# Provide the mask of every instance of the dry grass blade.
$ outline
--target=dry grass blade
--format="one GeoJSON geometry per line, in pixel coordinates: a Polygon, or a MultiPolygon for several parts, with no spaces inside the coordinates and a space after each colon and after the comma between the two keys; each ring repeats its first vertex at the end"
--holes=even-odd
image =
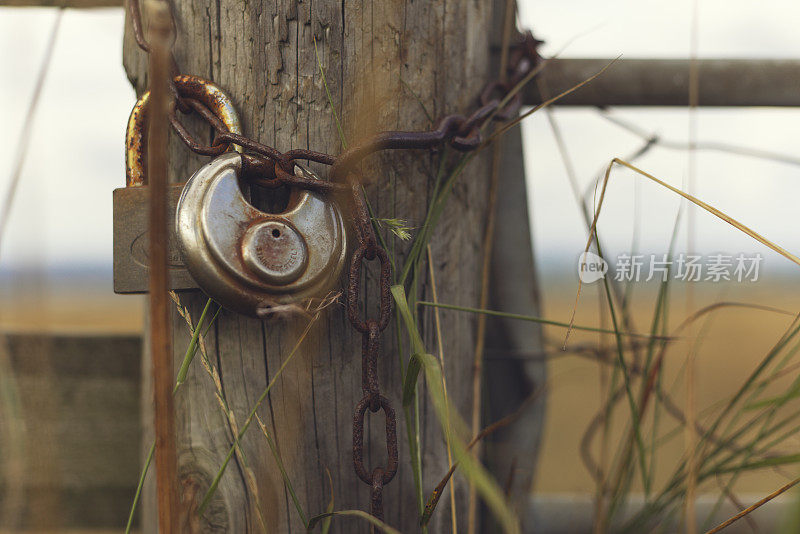
{"type": "Polygon", "coordinates": [[[740,519],[746,516],[752,512],[788,490],[800,483],[800,478],[797,478],[745,509],[725,521],[717,526],[707,531],[706,534],[716,534],[740,519]]]}
{"type": "MultiPolygon", "coordinates": [[[[442,368],[442,387],[446,399],[447,397],[447,389],[445,373],[443,341],[442,338],[439,309],[434,309],[434,317],[439,361],[442,368]]],[[[434,264],[430,244],[427,246],[429,273],[431,285],[433,301],[438,303],[438,296],[435,275],[433,266],[434,264]]],[[[450,486],[451,510],[451,522],[452,532],[458,532],[457,521],[457,513],[455,493],[455,485],[453,482],[450,486]]],[[[448,464],[451,474],[454,469],[452,453],[452,445],[450,441],[450,436],[453,430],[449,427],[446,437],[448,464]]],[[[448,424],[450,419],[448,402],[447,406],[448,412],[447,416],[448,424]]],[[[428,507],[426,506],[424,513],[427,513],[428,507]]]]}
{"type": "MultiPolygon", "coordinates": [[[[739,512],[743,512],[747,508],[740,499],[732,490],[727,483],[724,483],[718,475],[715,479],[718,487],[722,494],[739,512]]],[[[744,518],[753,534],[761,534],[761,532],[756,521],[748,513],[744,518]]]]}
{"type": "MultiPolygon", "coordinates": [[[[222,477],[228,465],[234,454],[239,448],[239,443],[243,438],[253,420],[255,419],[257,411],[284,370],[293,358],[308,335],[312,327],[320,316],[320,311],[317,311],[301,333],[291,351],[286,357],[250,411],[249,414],[234,440],[233,444],[229,450],[227,455],[210,486],[206,493],[198,510],[199,515],[203,513],[209,504],[218,487],[222,477]]],[[[321,311],[328,303],[324,302],[318,306],[321,311]]]]}
{"type": "MultiPolygon", "coordinates": [[[[194,327],[191,313],[187,307],[182,304],[177,293],[170,291],[170,296],[175,303],[179,314],[184,320],[192,337],[183,363],[179,372],[174,391],[177,391],[182,383],[181,379],[186,377],[185,373],[194,357],[192,351],[199,351],[201,356],[200,360],[203,368],[215,387],[214,396],[220,408],[222,414],[228,423],[229,434],[236,447],[236,456],[242,467],[245,482],[255,501],[257,514],[264,531],[266,531],[266,518],[258,497],[259,493],[254,474],[249,467],[247,459],[237,439],[239,432],[234,412],[230,408],[226,398],[219,372],[209,359],[204,336],[202,332],[205,317],[213,301],[209,298],[197,323],[194,327]]],[[[220,308],[215,312],[205,329],[206,333],[217,318],[220,308]]],[[[195,510],[195,515],[199,515],[203,512],[193,503],[195,510]]]]}
{"type": "Polygon", "coordinates": [[[701,317],[707,314],[722,308],[740,308],[768,312],[795,317],[796,313],[789,310],[766,305],[732,301],[721,301],[706,306],[694,312],[681,323],[673,332],[673,336],[676,336],[685,329],[693,322],[697,321],[701,317]]]}
{"type": "MultiPolygon", "coordinates": [[[[718,142],[692,142],[693,150],[720,152],[776,162],[800,167],[800,158],[791,155],[756,149],[745,146],[741,146],[718,142]]],[[[599,116],[634,135],[659,147],[674,150],[686,150],[690,147],[689,143],[666,139],[655,133],[650,132],[614,114],[609,109],[597,109],[599,116]]]]}
{"type": "MultiPolygon", "coordinates": [[[[611,167],[615,163],[622,165],[679,195],[738,229],[744,233],[798,265],[800,265],[800,258],[790,253],[784,249],[738,221],[719,210],[697,198],[681,190],[666,183],[623,160],[615,159],[611,163],[606,174],[603,186],[604,192],[607,183],[611,167]]],[[[598,203],[598,209],[592,226],[594,231],[601,206],[598,203]]]]}
{"type": "Polygon", "coordinates": [[[308,523],[301,505],[287,472],[280,453],[268,429],[257,413],[255,416],[259,427],[267,442],[274,459],[278,467],[285,485],[289,492],[295,507],[303,524],[307,527],[308,523]]]}
{"type": "Polygon", "coordinates": [[[569,88],[555,96],[544,101],[512,121],[500,128],[484,141],[483,146],[487,145],[491,143],[496,139],[518,124],[523,120],[534,113],[549,106],[586,85],[601,75],[617,61],[622,56],[619,56],[612,60],[596,73],[583,81],[569,88]]]}
{"type": "MultiPolygon", "coordinates": [[[[614,158],[609,164],[605,173],[598,203],[589,233],[589,237],[584,251],[588,252],[596,236],[597,223],[603,203],[611,171],[615,164],[623,166],[667,189],[714,215],[759,242],[796,264],[800,267],[800,259],[755,231],[719,210],[699,199],[665,182],[629,163],[619,158],[614,158]]],[[[579,281],[575,302],[569,323],[569,328],[565,338],[565,343],[573,327],[576,310],[583,282],[579,281]]]]}

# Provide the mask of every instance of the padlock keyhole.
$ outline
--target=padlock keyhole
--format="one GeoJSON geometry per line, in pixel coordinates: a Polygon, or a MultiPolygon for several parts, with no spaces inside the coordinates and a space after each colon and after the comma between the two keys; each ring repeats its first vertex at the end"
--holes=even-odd
{"type": "Polygon", "coordinates": [[[250,184],[250,201],[251,205],[260,211],[270,214],[277,214],[284,213],[289,207],[291,190],[288,187],[282,186],[272,189],[259,186],[255,184],[250,184]]]}
{"type": "Polygon", "coordinates": [[[273,229],[272,232],[272,236],[275,238],[279,238],[281,234],[281,232],[277,229],[273,229]]]}

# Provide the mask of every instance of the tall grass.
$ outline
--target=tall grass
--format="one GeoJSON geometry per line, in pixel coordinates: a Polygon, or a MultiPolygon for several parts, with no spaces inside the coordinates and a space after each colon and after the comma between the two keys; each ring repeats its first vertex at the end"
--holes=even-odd
{"type": "MultiPolygon", "coordinates": [[[[607,479],[613,483],[599,486],[606,506],[595,531],[641,532],[645,529],[664,528],[666,519],[676,516],[680,508],[704,482],[727,476],[719,499],[729,495],[737,476],[748,471],[795,464],[800,460],[799,454],[777,454],[777,447],[800,430],[798,416],[793,412],[778,419],[779,410],[797,395],[798,379],[787,386],[783,395],[761,398],[763,391],[781,375],[800,347],[796,339],[800,327],[796,318],[770,351],[762,357],[754,369],[735,394],[714,411],[700,413],[698,422],[679,411],[679,424],[689,425],[696,438],[661,488],[652,488],[652,467],[663,441],[659,431],[658,416],[661,412],[675,412],[674,404],[659,383],[663,368],[662,363],[667,352],[677,350],[672,341],[702,316],[722,310],[726,306],[718,304],[691,316],[665,339],[651,338],[642,372],[633,375],[625,363],[633,357],[618,343],[619,359],[613,373],[621,373],[627,382],[639,382],[639,395],[632,404],[627,385],[625,397],[630,405],[629,430],[616,446],[618,456],[607,479]],[[640,474],[646,503],[643,508],[623,521],[616,517],[627,501],[631,491],[631,481],[636,470],[640,474]],[[630,445],[637,429],[641,429],[645,418],[651,419],[651,434],[648,448],[630,445]],[[666,402],[672,404],[669,411],[664,409],[666,402]]],[[[726,214],[677,188],[671,186],[625,161],[616,159],[609,164],[604,177],[599,200],[590,229],[590,236],[586,251],[597,236],[597,224],[612,166],[619,164],[679,195],[795,263],[798,258],[726,214]]],[[[665,281],[659,289],[651,324],[651,335],[661,331],[666,337],[665,318],[672,288],[665,281]]],[[[605,410],[607,417],[623,396],[609,393],[605,410]]],[[[702,338],[702,327],[700,337],[687,349],[690,355],[697,351],[697,344],[702,338]]],[[[613,301],[606,288],[610,315],[614,318],[613,301]]],[[[670,249],[674,247],[674,233],[670,249]]]]}

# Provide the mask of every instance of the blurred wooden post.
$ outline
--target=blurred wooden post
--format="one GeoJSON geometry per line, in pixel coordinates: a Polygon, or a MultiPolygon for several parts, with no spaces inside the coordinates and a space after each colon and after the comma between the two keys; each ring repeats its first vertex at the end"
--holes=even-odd
{"type": "MultiPolygon", "coordinates": [[[[506,427],[499,430],[485,440],[485,460],[488,468],[507,490],[511,503],[521,519],[524,532],[538,530],[529,502],[538,459],[546,405],[544,387],[547,375],[547,365],[544,359],[531,359],[529,355],[542,349],[542,330],[540,325],[487,316],[484,352],[484,408],[482,416],[483,426],[519,410],[517,419],[506,427]]],[[[488,308],[536,316],[540,315],[539,289],[535,270],[524,166],[521,127],[514,127],[502,139],[497,187],[496,220],[490,266],[488,308]]],[[[496,1],[492,36],[493,48],[496,52],[502,41],[503,14],[507,1],[496,1]]],[[[483,518],[483,532],[493,532],[498,529],[486,513],[483,518]]]]}
{"type": "Polygon", "coordinates": [[[174,382],[171,325],[171,303],[168,291],[168,210],[167,199],[168,147],[170,100],[170,70],[171,22],[168,4],[162,1],[149,1],[145,3],[147,19],[151,22],[148,38],[151,48],[148,68],[150,97],[148,113],[147,168],[149,191],[149,255],[151,268],[149,275],[149,336],[152,365],[155,438],[155,466],[158,501],[158,523],[160,532],[178,532],[178,491],[175,422],[173,395],[174,382]]]}

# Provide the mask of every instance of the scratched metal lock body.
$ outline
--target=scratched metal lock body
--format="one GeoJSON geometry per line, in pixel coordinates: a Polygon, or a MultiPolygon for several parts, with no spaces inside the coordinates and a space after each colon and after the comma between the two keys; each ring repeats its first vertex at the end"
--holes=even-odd
{"type": "MultiPolygon", "coordinates": [[[[287,207],[282,213],[272,214],[260,211],[246,200],[239,185],[242,159],[238,153],[228,153],[216,158],[193,175],[184,188],[177,207],[176,227],[177,237],[186,267],[201,288],[224,307],[251,316],[263,315],[269,307],[296,302],[305,298],[321,296],[337,281],[345,262],[346,248],[346,233],[343,219],[336,205],[318,193],[306,190],[293,190],[287,207]]],[[[312,173],[296,164],[294,173],[306,179],[319,179],[312,173]]]]}
{"type": "MultiPolygon", "coordinates": [[[[149,248],[147,211],[148,201],[148,186],[117,188],[114,192],[114,221],[113,225],[114,249],[113,253],[114,289],[115,293],[147,293],[149,283],[148,252],[149,248]]],[[[167,224],[170,230],[168,236],[168,265],[169,287],[176,290],[197,288],[197,285],[184,265],[174,233],[174,208],[170,213],[167,224]]],[[[167,193],[169,205],[176,206],[183,187],[182,183],[169,185],[167,193]]]]}
{"type": "MultiPolygon", "coordinates": [[[[146,125],[149,96],[147,91],[136,103],[129,117],[126,134],[126,187],[115,189],[113,193],[113,266],[114,292],[119,293],[146,293],[149,287],[148,250],[148,205],[149,191],[145,169],[146,125]]],[[[197,99],[209,107],[231,132],[241,133],[240,121],[232,103],[221,89],[212,83],[195,76],[180,75],[174,79],[175,87],[181,95],[197,99]]],[[[168,222],[168,273],[170,289],[176,290],[198,288],[197,284],[184,265],[174,230],[174,219],[175,211],[184,183],[168,185],[169,218],[168,222]]]]}

